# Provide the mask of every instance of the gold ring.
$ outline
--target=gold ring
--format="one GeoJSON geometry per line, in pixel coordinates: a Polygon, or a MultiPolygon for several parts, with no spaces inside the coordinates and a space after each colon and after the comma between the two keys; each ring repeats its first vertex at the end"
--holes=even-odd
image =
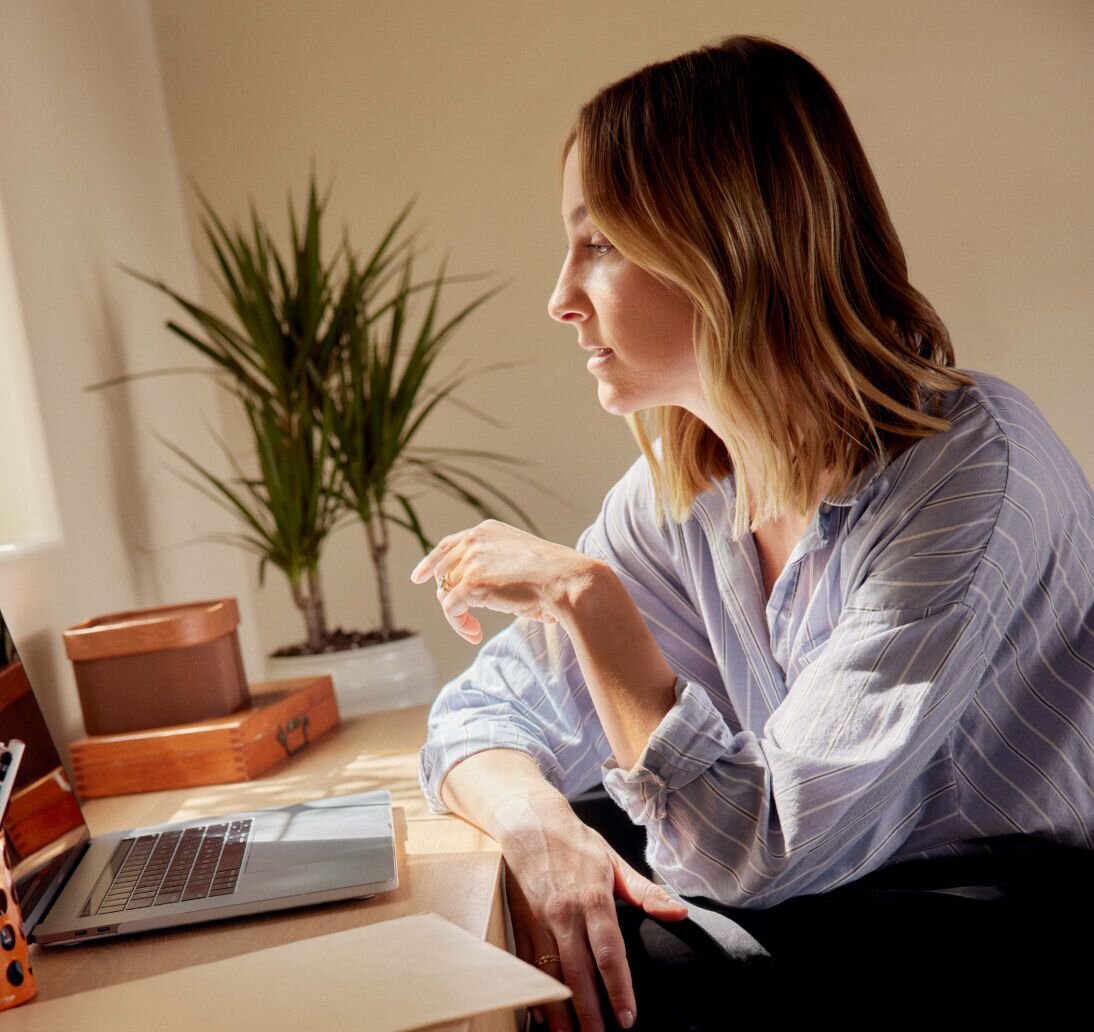
{"type": "Polygon", "coordinates": [[[552,963],[561,963],[561,959],[559,955],[555,954],[547,954],[539,957],[535,962],[535,966],[542,967],[552,963]]]}
{"type": "Polygon", "coordinates": [[[439,589],[446,594],[451,591],[454,586],[450,581],[447,573],[442,576],[442,577],[438,584],[439,589]]]}

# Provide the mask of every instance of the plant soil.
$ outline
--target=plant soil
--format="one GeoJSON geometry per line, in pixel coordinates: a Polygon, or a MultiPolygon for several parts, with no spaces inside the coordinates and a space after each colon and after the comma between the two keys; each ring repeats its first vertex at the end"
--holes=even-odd
{"type": "Polygon", "coordinates": [[[303,643],[281,647],[271,654],[274,658],[316,655],[339,652],[392,642],[412,636],[415,632],[405,629],[396,629],[386,634],[381,629],[367,632],[355,631],[346,631],[340,627],[326,632],[322,647],[315,649],[303,643]]]}

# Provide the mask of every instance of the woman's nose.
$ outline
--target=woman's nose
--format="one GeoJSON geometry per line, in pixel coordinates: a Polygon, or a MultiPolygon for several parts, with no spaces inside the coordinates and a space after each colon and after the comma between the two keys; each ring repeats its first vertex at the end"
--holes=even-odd
{"type": "Polygon", "coordinates": [[[547,309],[550,316],[557,321],[565,323],[580,321],[588,317],[590,313],[590,305],[586,294],[574,281],[572,275],[565,264],[554,289],[549,299],[547,309]]]}

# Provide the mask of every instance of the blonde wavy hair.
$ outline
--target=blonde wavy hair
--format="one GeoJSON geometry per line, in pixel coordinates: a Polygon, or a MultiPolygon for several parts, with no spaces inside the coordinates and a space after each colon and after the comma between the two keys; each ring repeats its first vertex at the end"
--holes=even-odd
{"type": "Polygon", "coordinates": [[[662,281],[682,289],[694,304],[693,342],[703,391],[720,422],[716,432],[683,408],[668,405],[625,417],[653,472],[659,524],[666,508],[677,522],[686,520],[695,499],[714,479],[740,470],[732,536],[736,538],[789,510],[807,514],[827,473],[830,495],[844,491],[865,467],[892,459],[919,439],[951,427],[929,411],[934,394],[973,382],[955,369],[949,332],[928,301],[908,283],[905,256],[864,152],[838,94],[805,57],[769,38],[737,35],[645,68],[603,88],[582,109],[562,148],[562,162],[577,143],[584,199],[591,217],[622,255],[662,281]],[[659,462],[650,438],[662,438],[659,462]]]}

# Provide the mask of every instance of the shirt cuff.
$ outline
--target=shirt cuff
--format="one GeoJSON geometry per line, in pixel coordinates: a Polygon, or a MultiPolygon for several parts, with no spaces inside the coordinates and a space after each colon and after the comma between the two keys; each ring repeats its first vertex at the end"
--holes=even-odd
{"type": "Polygon", "coordinates": [[[701,775],[732,748],[733,736],[704,688],[677,677],[674,687],[676,702],[653,731],[645,748],[630,771],[623,770],[612,755],[602,766],[604,790],[638,826],[664,819],[667,794],[685,786],[701,775]]]}

